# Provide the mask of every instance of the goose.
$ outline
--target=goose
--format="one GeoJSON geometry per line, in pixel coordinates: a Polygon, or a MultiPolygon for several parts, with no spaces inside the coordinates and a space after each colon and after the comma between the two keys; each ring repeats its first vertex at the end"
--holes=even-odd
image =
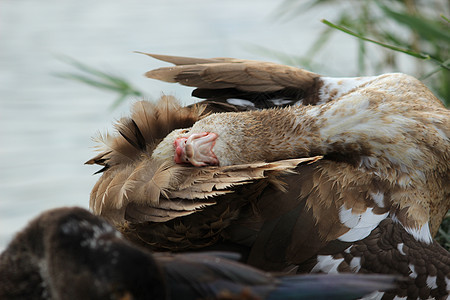
{"type": "Polygon", "coordinates": [[[364,275],[354,274],[323,276],[314,275],[286,276],[276,276],[236,262],[235,255],[227,253],[197,253],[185,254],[151,253],[128,242],[106,221],[84,209],[76,207],[66,207],[48,210],[42,213],[17,235],[0,256],[0,299],[178,299],[293,299],[309,299],[315,297],[326,299],[331,296],[337,299],[352,299],[363,296],[377,289],[386,289],[395,286],[396,277],[383,275],[364,275]]]}
{"type": "Polygon", "coordinates": [[[154,250],[186,251],[199,249],[228,250],[241,252],[243,262],[264,270],[291,273],[332,273],[351,272],[400,274],[409,278],[396,289],[380,293],[378,297],[385,299],[408,297],[412,298],[445,297],[450,291],[450,254],[432,239],[450,206],[450,113],[426,86],[411,76],[396,73],[356,78],[334,78],[321,76],[302,69],[265,62],[225,58],[205,59],[147,54],[155,58],[175,65],[146,72],[146,77],[196,87],[192,95],[205,100],[192,106],[184,107],[168,96],[163,96],[159,103],[137,102],[133,107],[131,116],[121,119],[116,125],[117,135],[104,135],[98,140],[105,145],[100,154],[86,163],[103,165],[102,175],[91,192],[90,206],[93,212],[108,219],[130,240],[154,250]]]}

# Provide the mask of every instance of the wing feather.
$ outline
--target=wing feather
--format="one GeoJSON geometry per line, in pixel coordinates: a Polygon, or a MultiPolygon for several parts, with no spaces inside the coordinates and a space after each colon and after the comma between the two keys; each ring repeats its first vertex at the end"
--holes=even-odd
{"type": "Polygon", "coordinates": [[[150,78],[170,82],[177,82],[184,85],[198,88],[193,93],[193,95],[213,100],[222,101],[232,98],[246,99],[254,102],[257,107],[270,107],[280,105],[267,102],[272,99],[286,99],[291,104],[302,99],[304,104],[316,104],[319,100],[318,90],[321,86],[320,75],[301,69],[269,62],[228,58],[221,58],[203,59],[142,53],[148,56],[174,64],[176,66],[159,68],[149,71],[144,75],[150,78]]]}

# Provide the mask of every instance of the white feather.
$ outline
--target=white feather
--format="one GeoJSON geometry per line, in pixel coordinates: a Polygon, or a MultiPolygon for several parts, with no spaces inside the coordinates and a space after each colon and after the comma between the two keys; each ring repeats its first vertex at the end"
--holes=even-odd
{"type": "Polygon", "coordinates": [[[360,240],[368,236],[374,228],[376,228],[380,222],[388,216],[389,212],[382,214],[375,214],[372,207],[367,208],[365,212],[361,214],[353,214],[351,209],[346,209],[344,205],[340,209],[339,213],[340,221],[347,227],[351,229],[344,234],[339,237],[338,239],[345,242],[352,242],[360,240]]]}

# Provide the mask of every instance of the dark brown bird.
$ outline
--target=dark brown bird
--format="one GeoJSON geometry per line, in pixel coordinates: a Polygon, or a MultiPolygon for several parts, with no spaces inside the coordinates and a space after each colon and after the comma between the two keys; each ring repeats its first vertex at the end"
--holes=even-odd
{"type": "Polygon", "coordinates": [[[124,300],[133,299],[166,299],[166,283],[163,278],[162,272],[153,258],[145,252],[131,245],[122,239],[120,234],[112,226],[102,219],[81,208],[60,208],[45,212],[30,222],[27,227],[17,234],[0,256],[0,299],[120,299],[124,300]]]}
{"type": "Polygon", "coordinates": [[[321,299],[352,299],[363,296],[375,290],[394,287],[394,276],[348,274],[344,275],[274,276],[223,257],[233,258],[234,254],[222,254],[218,253],[173,255],[169,254],[152,254],[125,241],[115,229],[105,221],[80,208],[60,208],[45,212],[35,219],[21,232],[15,238],[0,256],[0,299],[121,299],[125,300],[140,299],[306,299],[316,298],[321,299]]]}
{"type": "Polygon", "coordinates": [[[157,250],[166,249],[174,251],[211,248],[239,250],[247,263],[270,271],[335,273],[346,271],[402,274],[410,279],[398,289],[384,293],[384,298],[403,297],[445,297],[450,289],[450,255],[432,239],[450,205],[450,113],[432,93],[418,80],[403,74],[388,74],[372,77],[350,78],[328,78],[299,69],[270,63],[223,58],[205,59],[149,55],[176,65],[147,72],[148,77],[198,87],[192,94],[207,100],[190,107],[181,107],[167,96],[157,104],[139,102],[135,104],[131,117],[122,119],[117,125],[118,135],[105,138],[107,149],[88,162],[105,166],[103,174],[91,193],[91,207],[95,213],[110,219],[129,239],[157,250]]]}

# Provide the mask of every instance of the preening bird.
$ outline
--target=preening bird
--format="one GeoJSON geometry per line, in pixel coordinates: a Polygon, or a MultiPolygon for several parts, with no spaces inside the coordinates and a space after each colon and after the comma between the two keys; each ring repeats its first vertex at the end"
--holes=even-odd
{"type": "Polygon", "coordinates": [[[450,254],[432,239],[450,205],[450,113],[434,95],[418,80],[403,74],[386,74],[372,77],[346,78],[325,77],[300,69],[271,63],[225,58],[203,59],[157,55],[149,55],[176,65],[146,72],[147,77],[197,87],[192,94],[206,100],[189,107],[182,107],[166,95],[159,103],[136,102],[130,117],[121,119],[116,125],[117,135],[103,137],[104,151],[86,163],[103,165],[102,176],[92,190],[90,205],[94,212],[108,219],[131,240],[155,250],[185,251],[195,249],[238,250],[246,263],[265,270],[288,272],[363,272],[400,274],[410,278],[396,289],[382,294],[385,299],[397,297],[444,298],[450,290],[450,254]]]}
{"type": "Polygon", "coordinates": [[[375,290],[391,288],[395,285],[396,277],[383,275],[361,275],[357,274],[276,276],[233,261],[233,254],[219,253],[187,254],[153,254],[137,247],[122,238],[118,232],[104,220],[81,208],[60,208],[44,212],[19,233],[0,256],[0,298],[5,300],[14,299],[119,299],[127,300],[134,299],[327,299],[354,299],[365,295],[375,290]]]}

